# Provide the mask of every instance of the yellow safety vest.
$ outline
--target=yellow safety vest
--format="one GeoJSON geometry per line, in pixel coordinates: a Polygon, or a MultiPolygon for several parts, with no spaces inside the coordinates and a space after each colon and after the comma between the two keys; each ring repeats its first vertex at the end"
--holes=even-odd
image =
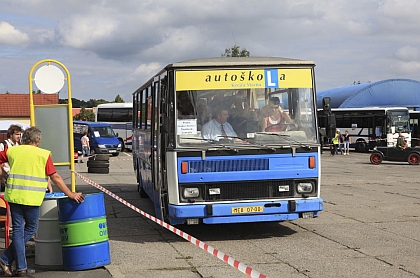
{"type": "Polygon", "coordinates": [[[332,140],[333,144],[338,144],[339,136],[339,135],[340,134],[336,133],[334,138],[332,140]]]}
{"type": "Polygon", "coordinates": [[[51,152],[34,146],[28,145],[21,145],[7,149],[7,155],[10,166],[10,171],[5,190],[5,199],[12,203],[33,206],[39,206],[42,204],[48,184],[48,178],[45,172],[46,163],[51,152]]]}

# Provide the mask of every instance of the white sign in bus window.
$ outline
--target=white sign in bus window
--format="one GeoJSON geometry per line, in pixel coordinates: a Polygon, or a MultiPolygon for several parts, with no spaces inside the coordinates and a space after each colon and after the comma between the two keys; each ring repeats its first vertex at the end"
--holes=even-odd
{"type": "Polygon", "coordinates": [[[100,135],[99,131],[94,131],[94,136],[96,137],[100,137],[100,135]]]}
{"type": "Polygon", "coordinates": [[[178,119],[177,122],[177,135],[192,134],[197,134],[197,119],[178,119]]]}

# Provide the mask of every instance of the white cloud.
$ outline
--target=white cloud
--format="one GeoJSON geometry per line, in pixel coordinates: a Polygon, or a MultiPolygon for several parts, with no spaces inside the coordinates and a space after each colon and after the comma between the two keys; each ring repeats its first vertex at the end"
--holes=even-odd
{"type": "Polygon", "coordinates": [[[21,46],[25,46],[29,41],[29,36],[23,32],[22,32],[18,30],[13,26],[9,23],[5,21],[1,21],[0,24],[0,44],[11,45],[21,46]]]}
{"type": "Polygon", "coordinates": [[[410,46],[405,46],[398,49],[395,54],[396,57],[401,60],[410,62],[417,61],[415,60],[419,61],[420,57],[420,53],[419,48],[414,47],[410,46]]]}
{"type": "Polygon", "coordinates": [[[84,16],[79,14],[77,15],[69,17],[59,22],[58,31],[61,38],[60,41],[63,45],[72,47],[85,49],[104,41],[109,40],[116,34],[113,33],[117,30],[118,24],[117,20],[110,18],[97,15],[91,16],[84,16]]]}

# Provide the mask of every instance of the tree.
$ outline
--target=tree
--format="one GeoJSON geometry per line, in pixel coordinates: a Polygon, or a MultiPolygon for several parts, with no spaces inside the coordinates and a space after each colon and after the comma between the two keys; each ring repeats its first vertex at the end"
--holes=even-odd
{"type": "Polygon", "coordinates": [[[80,113],[75,115],[74,118],[74,120],[80,120],[91,121],[95,121],[95,115],[92,111],[88,110],[87,111],[85,107],[81,107],[81,109],[80,113]]]}
{"type": "Polygon", "coordinates": [[[240,51],[240,46],[237,46],[236,43],[233,47],[225,49],[225,53],[220,56],[225,57],[249,57],[251,53],[244,48],[241,50],[240,51]]]}
{"type": "Polygon", "coordinates": [[[125,102],[119,94],[115,97],[114,102],[115,103],[125,103],[125,102]]]}

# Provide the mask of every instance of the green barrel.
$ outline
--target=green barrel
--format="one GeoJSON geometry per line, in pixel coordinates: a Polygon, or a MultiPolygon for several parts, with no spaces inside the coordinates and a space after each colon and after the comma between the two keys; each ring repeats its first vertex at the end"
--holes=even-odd
{"type": "Polygon", "coordinates": [[[89,244],[101,242],[108,240],[108,231],[106,217],[91,219],[83,221],[68,223],[60,223],[61,246],[65,247],[69,247],[89,244]]]}

